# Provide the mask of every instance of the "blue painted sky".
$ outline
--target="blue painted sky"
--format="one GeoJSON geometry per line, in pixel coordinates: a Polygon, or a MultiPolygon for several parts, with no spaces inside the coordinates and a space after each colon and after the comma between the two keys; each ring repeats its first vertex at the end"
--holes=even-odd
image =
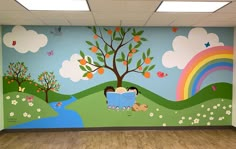
{"type": "MultiPolygon", "coordinates": [[[[26,30],[33,30],[40,34],[46,35],[48,40],[47,45],[41,48],[35,53],[30,52],[24,53],[19,53],[13,48],[7,47],[3,42],[3,73],[6,73],[9,62],[25,62],[26,65],[34,80],[37,81],[38,76],[41,72],[46,71],[54,72],[58,81],[61,85],[59,92],[65,94],[73,94],[102,83],[116,79],[115,75],[110,70],[105,70],[105,74],[102,75],[94,74],[94,78],[90,80],[81,80],[77,82],[74,82],[67,78],[63,78],[60,74],[59,71],[62,66],[63,61],[70,60],[70,57],[74,54],[79,54],[79,51],[83,51],[87,55],[91,56],[95,61],[97,57],[89,50],[90,46],[86,44],[86,41],[94,41],[92,31],[85,27],[66,27],[62,26],[62,34],[59,36],[52,34],[55,30],[55,26],[24,26],[26,30]],[[48,56],[48,52],[53,51],[53,56],[48,56]]],[[[144,30],[142,37],[145,37],[148,41],[144,42],[138,50],[143,51],[147,50],[149,47],[151,50],[151,54],[154,58],[152,64],[156,65],[155,69],[151,71],[151,78],[145,79],[141,74],[131,73],[126,76],[124,80],[137,84],[161,96],[170,100],[175,100],[177,82],[182,70],[176,67],[168,68],[162,64],[162,59],[164,54],[168,51],[173,50],[173,41],[176,37],[181,36],[188,38],[188,34],[193,28],[184,27],[178,28],[177,32],[172,32],[172,28],[166,27],[148,27],[142,28],[136,27],[136,30],[144,30]],[[159,70],[168,74],[168,76],[160,79],[156,74],[159,70]]],[[[204,28],[208,34],[213,33],[217,35],[221,43],[228,46],[233,46],[233,28],[204,28]]],[[[227,82],[232,83],[232,72],[224,71],[220,71],[209,75],[203,83],[202,87],[215,82],[227,82]]],[[[3,36],[7,33],[11,32],[14,26],[3,26],[3,36]]],[[[136,64],[135,58],[136,59],[141,57],[141,52],[133,57],[135,64],[136,64]]],[[[118,67],[123,70],[123,64],[118,67]]],[[[123,51],[127,50],[127,46],[122,49],[123,51]]],[[[113,29],[115,28],[109,27],[107,27],[113,29]]]]}

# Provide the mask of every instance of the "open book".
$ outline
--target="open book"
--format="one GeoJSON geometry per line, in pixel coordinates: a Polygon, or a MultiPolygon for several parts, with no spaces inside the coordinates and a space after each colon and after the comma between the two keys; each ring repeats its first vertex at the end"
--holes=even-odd
{"type": "Polygon", "coordinates": [[[111,92],[107,92],[107,96],[108,106],[117,108],[117,107],[122,108],[126,107],[125,108],[131,107],[130,108],[134,105],[135,101],[135,92],[127,92],[120,94],[121,93],[111,92]]]}

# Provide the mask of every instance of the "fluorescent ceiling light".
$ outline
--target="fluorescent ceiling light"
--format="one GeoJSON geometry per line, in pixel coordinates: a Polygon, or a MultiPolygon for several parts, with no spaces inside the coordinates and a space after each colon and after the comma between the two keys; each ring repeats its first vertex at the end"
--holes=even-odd
{"type": "Polygon", "coordinates": [[[229,2],[218,1],[216,2],[201,2],[191,1],[193,2],[185,1],[163,1],[156,11],[157,12],[213,12],[228,4],[229,2]]]}
{"type": "Polygon", "coordinates": [[[85,0],[15,0],[29,10],[56,10],[61,11],[59,10],[66,11],[89,11],[89,7],[87,1],[85,0]]]}

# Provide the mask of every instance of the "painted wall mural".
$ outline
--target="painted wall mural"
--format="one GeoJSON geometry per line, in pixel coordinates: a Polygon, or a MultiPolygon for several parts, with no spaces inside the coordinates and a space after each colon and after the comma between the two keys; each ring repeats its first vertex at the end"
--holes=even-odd
{"type": "Polygon", "coordinates": [[[101,127],[117,127],[184,126],[208,126],[231,125],[232,117],[232,88],[233,54],[233,28],[221,28],[153,27],[77,27],[55,26],[2,26],[3,46],[3,64],[4,126],[8,129],[33,128],[78,128],[101,127]]]}

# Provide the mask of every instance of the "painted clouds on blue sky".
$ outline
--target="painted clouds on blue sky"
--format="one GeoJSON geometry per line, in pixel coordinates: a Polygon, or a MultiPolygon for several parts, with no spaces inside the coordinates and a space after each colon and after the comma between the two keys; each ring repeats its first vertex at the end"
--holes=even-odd
{"type": "MultiPolygon", "coordinates": [[[[70,59],[71,60],[66,60],[62,62],[62,66],[59,71],[60,75],[64,78],[69,78],[71,81],[76,82],[80,81],[81,80],[88,80],[88,78],[87,77],[83,77],[83,75],[85,72],[80,69],[78,60],[82,59],[82,57],[78,54],[73,54],[70,59]]],[[[97,67],[91,66],[93,65],[85,64],[88,65],[94,70],[97,67]]],[[[85,56],[85,58],[86,60],[88,56],[85,56]]],[[[93,59],[90,56],[91,60],[93,59]]],[[[93,64],[93,61],[92,62],[93,64]]]]}
{"type": "Polygon", "coordinates": [[[46,46],[48,41],[48,37],[43,34],[39,34],[33,30],[27,30],[22,26],[14,26],[14,29],[13,27],[12,32],[6,33],[3,38],[3,42],[7,47],[14,48],[17,52],[22,53],[26,53],[30,51],[31,52],[35,53],[42,47],[46,46]]]}
{"type": "Polygon", "coordinates": [[[172,43],[173,49],[173,50],[165,52],[163,56],[162,57],[162,62],[165,67],[170,68],[176,67],[179,69],[184,69],[185,67],[188,63],[195,55],[204,50],[211,47],[218,46],[222,46],[225,44],[219,41],[219,36],[213,33],[207,33],[207,31],[203,28],[194,28],[192,29],[191,29],[188,35],[188,37],[182,36],[176,36],[172,43]]]}

